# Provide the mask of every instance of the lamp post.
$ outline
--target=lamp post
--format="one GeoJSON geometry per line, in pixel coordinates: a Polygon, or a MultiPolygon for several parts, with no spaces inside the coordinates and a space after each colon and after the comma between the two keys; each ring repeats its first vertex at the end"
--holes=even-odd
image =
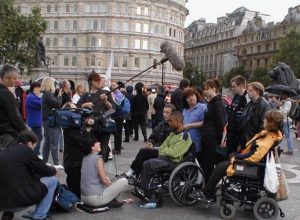
{"type": "Polygon", "coordinates": [[[162,63],[162,76],[161,81],[162,87],[164,85],[165,77],[165,73],[166,67],[164,63],[162,63]]]}

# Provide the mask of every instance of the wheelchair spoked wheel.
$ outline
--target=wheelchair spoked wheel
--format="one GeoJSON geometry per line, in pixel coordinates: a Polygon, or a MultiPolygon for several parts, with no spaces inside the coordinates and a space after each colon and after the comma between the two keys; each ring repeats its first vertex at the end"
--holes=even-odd
{"type": "Polygon", "coordinates": [[[279,207],[277,203],[274,199],[266,197],[259,199],[254,205],[253,211],[256,220],[276,220],[279,214],[279,207]]]}
{"type": "Polygon", "coordinates": [[[204,187],[205,181],[204,183],[203,173],[202,169],[196,164],[192,162],[185,162],[176,167],[171,174],[169,180],[169,192],[171,197],[177,204],[185,206],[190,206],[195,205],[198,201],[200,190],[204,187]]]}
{"type": "Polygon", "coordinates": [[[236,209],[233,204],[228,204],[230,203],[222,205],[221,204],[220,213],[220,214],[223,219],[233,219],[235,217],[236,213],[236,209]]]}

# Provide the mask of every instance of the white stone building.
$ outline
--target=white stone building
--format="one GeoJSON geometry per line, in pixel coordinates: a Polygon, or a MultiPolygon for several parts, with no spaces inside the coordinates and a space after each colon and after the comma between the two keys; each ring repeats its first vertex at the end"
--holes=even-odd
{"type": "MultiPolygon", "coordinates": [[[[104,75],[110,62],[111,51],[113,50],[114,58],[112,73],[112,79],[124,81],[150,66],[155,62],[160,61],[163,56],[160,52],[160,44],[166,40],[172,43],[180,55],[183,56],[184,50],[184,24],[188,11],[185,6],[186,0],[94,0],[46,0],[42,1],[38,0],[15,0],[15,4],[17,8],[22,14],[26,14],[30,12],[31,7],[36,6],[40,7],[42,11],[42,15],[48,23],[48,28],[43,37],[46,48],[46,54],[48,62],[48,67],[52,77],[59,79],[68,79],[76,83],[83,83],[86,79],[87,75],[93,70],[104,75]]],[[[140,80],[149,84],[160,83],[162,68],[163,67],[159,66],[152,70],[133,80],[133,83],[140,80]]],[[[182,76],[182,72],[176,72],[168,62],[165,69],[165,81],[168,83],[177,84],[182,76]]]]}

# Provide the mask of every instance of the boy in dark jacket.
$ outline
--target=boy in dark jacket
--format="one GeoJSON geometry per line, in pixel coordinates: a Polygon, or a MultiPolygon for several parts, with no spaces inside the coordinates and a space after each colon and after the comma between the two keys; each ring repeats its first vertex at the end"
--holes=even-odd
{"type": "Polygon", "coordinates": [[[0,185],[0,210],[4,210],[2,220],[9,220],[13,218],[13,211],[22,208],[28,207],[37,204],[35,210],[32,214],[32,220],[41,219],[45,219],[53,200],[54,193],[57,185],[56,170],[54,167],[47,166],[42,160],[37,157],[33,150],[38,140],[34,133],[30,131],[22,131],[19,136],[17,145],[6,149],[0,152],[0,174],[1,178],[0,185]]]}

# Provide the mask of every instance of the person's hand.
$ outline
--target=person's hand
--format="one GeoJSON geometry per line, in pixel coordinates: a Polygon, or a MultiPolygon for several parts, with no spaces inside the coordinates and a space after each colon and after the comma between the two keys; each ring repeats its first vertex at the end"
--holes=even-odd
{"type": "Polygon", "coordinates": [[[145,147],[149,149],[153,149],[153,144],[150,142],[146,142],[145,145],[145,147]]]}
{"type": "Polygon", "coordinates": [[[82,104],[82,108],[87,108],[91,109],[95,106],[94,105],[92,102],[89,102],[82,104]]]}
{"type": "Polygon", "coordinates": [[[227,145],[226,140],[225,140],[221,142],[220,146],[221,148],[225,148],[227,145]]]}
{"type": "Polygon", "coordinates": [[[105,94],[101,94],[100,97],[101,101],[106,102],[107,100],[107,96],[105,94]]]}
{"type": "Polygon", "coordinates": [[[234,163],[235,159],[235,157],[231,157],[230,160],[231,163],[234,163]]]}
{"type": "Polygon", "coordinates": [[[188,124],[185,124],[184,126],[184,130],[189,130],[190,129],[188,124]]]}

